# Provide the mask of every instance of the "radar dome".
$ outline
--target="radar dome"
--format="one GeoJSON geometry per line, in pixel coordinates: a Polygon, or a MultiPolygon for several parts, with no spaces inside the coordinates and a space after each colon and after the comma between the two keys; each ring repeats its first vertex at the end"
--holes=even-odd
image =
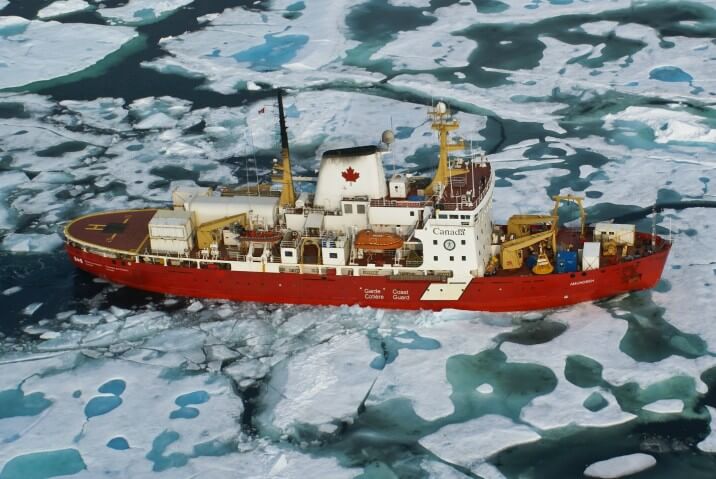
{"type": "Polygon", "coordinates": [[[441,101],[437,103],[436,108],[437,112],[441,114],[443,114],[447,113],[447,105],[443,102],[441,101]]]}
{"type": "Polygon", "coordinates": [[[389,129],[390,130],[386,130],[382,133],[381,140],[384,144],[389,145],[393,143],[395,139],[395,136],[393,131],[389,129]]]}

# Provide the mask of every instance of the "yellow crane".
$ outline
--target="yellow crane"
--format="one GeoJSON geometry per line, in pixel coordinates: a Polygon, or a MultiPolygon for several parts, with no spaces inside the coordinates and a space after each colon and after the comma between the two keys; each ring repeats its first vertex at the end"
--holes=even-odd
{"type": "MultiPolygon", "coordinates": [[[[586,214],[582,202],[584,198],[572,195],[558,195],[553,197],[555,204],[551,215],[514,215],[508,221],[507,232],[509,237],[515,236],[515,239],[503,243],[501,247],[501,265],[503,269],[517,269],[522,267],[524,260],[524,249],[547,240],[551,241],[553,255],[557,253],[557,237],[559,214],[559,207],[562,202],[571,202],[576,203],[580,211],[580,234],[584,237],[586,214]],[[551,224],[550,229],[543,232],[529,235],[529,226],[535,224],[551,224]]],[[[538,274],[548,274],[554,270],[543,248],[540,248],[538,263],[532,271],[538,274]]]]}
{"type": "MultiPolygon", "coordinates": [[[[552,214],[554,218],[558,219],[558,211],[559,207],[562,202],[571,202],[576,203],[579,208],[580,214],[580,236],[584,238],[585,231],[586,217],[586,213],[583,206],[583,198],[578,196],[572,195],[558,195],[553,197],[555,204],[552,214]]],[[[555,252],[556,255],[556,249],[555,252]]]]}
{"type": "Polygon", "coordinates": [[[197,245],[199,249],[203,249],[207,248],[213,243],[219,243],[220,238],[217,232],[221,230],[225,227],[233,224],[238,223],[245,228],[249,228],[249,220],[247,212],[232,216],[223,218],[204,223],[198,226],[196,231],[197,241],[197,245]]]}
{"type": "Polygon", "coordinates": [[[507,226],[507,234],[508,238],[513,238],[511,237],[520,238],[531,234],[530,227],[531,225],[544,224],[553,224],[557,221],[554,216],[544,215],[514,215],[509,218],[507,226]]]}
{"type": "Polygon", "coordinates": [[[556,224],[553,224],[549,230],[539,233],[505,242],[501,247],[501,265],[503,269],[517,269],[522,267],[524,259],[524,255],[523,250],[528,247],[546,240],[551,240],[553,247],[553,251],[556,251],[556,224]]]}

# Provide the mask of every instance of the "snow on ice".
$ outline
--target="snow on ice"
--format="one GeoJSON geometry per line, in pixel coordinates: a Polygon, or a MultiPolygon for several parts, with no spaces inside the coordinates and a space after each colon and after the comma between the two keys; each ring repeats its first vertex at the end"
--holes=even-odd
{"type": "Polygon", "coordinates": [[[91,8],[87,2],[83,0],[58,0],[39,10],[37,17],[40,19],[47,19],[54,18],[86,10],[91,8]]]}
{"type": "Polygon", "coordinates": [[[598,462],[591,465],[585,469],[584,474],[589,477],[605,479],[611,479],[631,475],[648,469],[656,465],[656,459],[652,456],[642,453],[636,453],[628,455],[621,456],[598,462]]]}
{"type": "Polygon", "coordinates": [[[134,30],[127,28],[77,23],[69,30],[64,24],[52,21],[47,22],[26,20],[20,17],[8,16],[0,18],[0,58],[3,58],[3,73],[0,77],[0,89],[23,86],[42,81],[55,79],[79,72],[94,65],[101,60],[116,52],[125,44],[137,35],[134,30]]]}
{"type": "Polygon", "coordinates": [[[534,442],[540,440],[540,435],[529,427],[517,424],[502,416],[488,415],[479,418],[445,426],[434,433],[421,439],[420,444],[444,461],[470,469],[474,468],[491,456],[509,447],[534,442]]]}
{"type": "Polygon", "coordinates": [[[118,7],[109,7],[101,8],[97,11],[104,17],[118,23],[130,25],[141,25],[156,22],[167,16],[178,9],[191,3],[191,0],[161,0],[157,1],[135,0],[130,0],[123,5],[118,7]]]}

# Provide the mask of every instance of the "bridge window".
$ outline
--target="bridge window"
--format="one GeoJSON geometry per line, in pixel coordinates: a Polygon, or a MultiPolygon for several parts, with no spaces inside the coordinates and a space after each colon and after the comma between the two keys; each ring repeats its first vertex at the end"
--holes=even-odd
{"type": "Polygon", "coordinates": [[[333,252],[329,253],[329,258],[332,259],[336,259],[338,258],[338,254],[336,253],[331,253],[333,252]]]}
{"type": "Polygon", "coordinates": [[[451,219],[459,219],[459,215],[452,215],[452,214],[448,217],[451,219]]]}
{"type": "Polygon", "coordinates": [[[363,204],[358,204],[357,207],[357,214],[365,214],[365,205],[363,204]]]}
{"type": "Polygon", "coordinates": [[[344,204],[344,213],[347,214],[351,214],[353,213],[352,204],[344,204]]]}
{"type": "Polygon", "coordinates": [[[444,214],[440,214],[438,215],[439,219],[447,219],[448,217],[448,215],[444,214]]]}
{"type": "Polygon", "coordinates": [[[415,211],[411,210],[410,212],[410,216],[413,217],[415,216],[415,211]]]}
{"type": "Polygon", "coordinates": [[[284,256],[289,257],[293,257],[293,252],[291,251],[285,251],[284,254],[284,256]]]}

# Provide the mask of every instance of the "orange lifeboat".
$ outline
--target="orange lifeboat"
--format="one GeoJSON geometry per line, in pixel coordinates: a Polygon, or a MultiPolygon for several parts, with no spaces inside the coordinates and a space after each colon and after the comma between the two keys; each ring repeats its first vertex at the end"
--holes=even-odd
{"type": "Polygon", "coordinates": [[[378,233],[368,229],[358,231],[355,242],[356,248],[366,250],[381,251],[401,248],[403,244],[403,240],[397,234],[389,233],[378,233]]]}

